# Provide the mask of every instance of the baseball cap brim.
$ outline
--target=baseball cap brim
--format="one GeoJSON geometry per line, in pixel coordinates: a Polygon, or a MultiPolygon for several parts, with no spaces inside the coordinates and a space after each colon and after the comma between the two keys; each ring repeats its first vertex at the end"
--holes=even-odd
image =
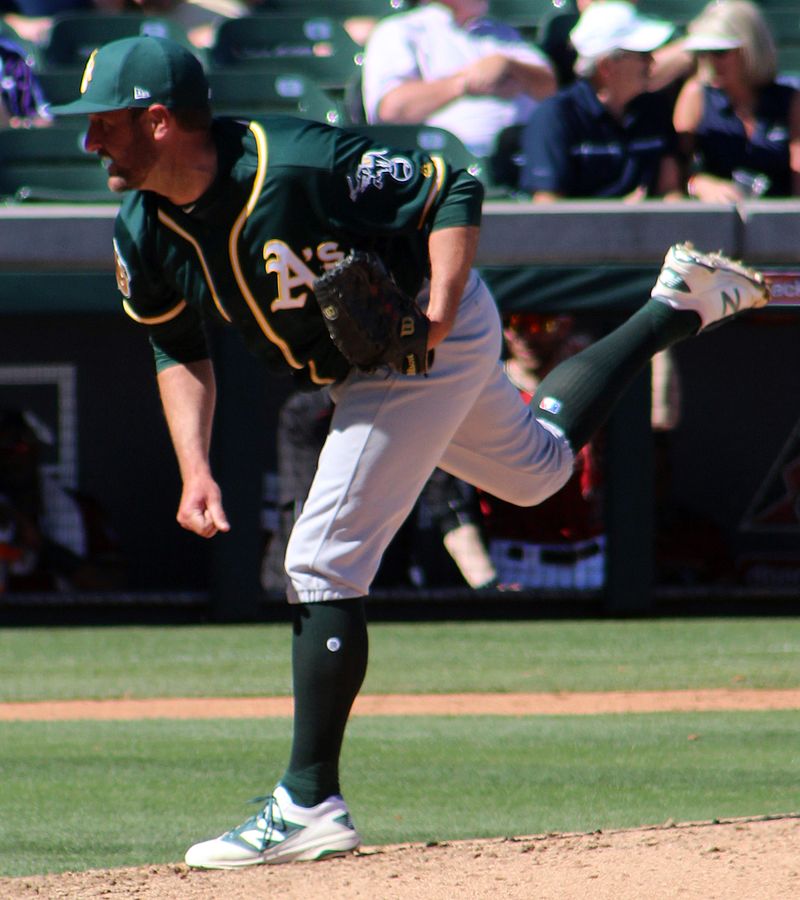
{"type": "Polygon", "coordinates": [[[590,4],[570,33],[570,40],[580,57],[595,58],[620,50],[648,53],[664,44],[674,33],[674,26],[670,22],[638,15],[629,4],[607,1],[590,4]]]}
{"type": "Polygon", "coordinates": [[[703,51],[726,50],[736,49],[742,46],[742,42],[734,38],[730,38],[716,35],[700,34],[694,34],[687,37],[683,43],[684,49],[696,52],[703,51]]]}
{"type": "Polygon", "coordinates": [[[118,105],[112,105],[92,102],[92,101],[81,98],[66,104],[56,105],[48,107],[49,111],[56,116],[83,115],[94,113],[100,113],[107,112],[122,108],[118,105]]]}
{"type": "Polygon", "coordinates": [[[636,52],[650,52],[665,43],[675,30],[671,23],[654,21],[641,24],[633,31],[618,42],[618,47],[612,48],[636,52]]]}

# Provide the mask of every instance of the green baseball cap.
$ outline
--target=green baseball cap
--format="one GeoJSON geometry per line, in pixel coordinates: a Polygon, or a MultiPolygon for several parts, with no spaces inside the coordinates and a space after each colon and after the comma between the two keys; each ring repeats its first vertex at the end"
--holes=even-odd
{"type": "Polygon", "coordinates": [[[210,93],[209,86],[201,62],[186,48],[173,40],[150,36],[138,36],[113,41],[94,51],[87,61],[80,87],[81,97],[73,102],[51,107],[51,112],[57,116],[97,113],[133,107],[147,107],[157,102],[171,108],[202,107],[208,105],[210,93]]]}

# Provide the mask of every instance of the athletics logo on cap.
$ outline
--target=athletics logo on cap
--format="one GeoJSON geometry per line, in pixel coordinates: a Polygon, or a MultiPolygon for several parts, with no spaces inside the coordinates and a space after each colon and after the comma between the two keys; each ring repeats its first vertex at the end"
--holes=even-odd
{"type": "Polygon", "coordinates": [[[84,94],[88,88],[90,82],[91,82],[94,70],[95,58],[98,51],[95,49],[91,54],[86,64],[80,86],[80,93],[84,94]]]}

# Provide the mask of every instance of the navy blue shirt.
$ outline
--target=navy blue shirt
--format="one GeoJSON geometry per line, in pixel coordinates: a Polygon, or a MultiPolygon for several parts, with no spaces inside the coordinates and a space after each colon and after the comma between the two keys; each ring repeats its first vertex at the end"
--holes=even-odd
{"type": "Polygon", "coordinates": [[[675,139],[668,100],[660,94],[644,94],[629,103],[622,121],[617,119],[602,105],[590,83],[582,79],[540,103],[525,127],[522,138],[523,163],[520,178],[520,187],[528,192],[547,191],[573,198],[623,197],[642,185],[650,195],[656,191],[661,160],[673,151],[675,139]]]}
{"type": "Polygon", "coordinates": [[[695,149],[694,170],[727,179],[739,181],[745,185],[757,175],[766,176],[770,183],[764,194],[774,196],[791,196],[791,176],[789,156],[789,111],[796,89],[788,84],[771,83],[760,90],[755,112],[756,127],[752,137],[748,138],[742,122],[736,115],[726,94],[719,89],[704,85],[703,97],[704,105],[703,115],[695,133],[695,149]]]}

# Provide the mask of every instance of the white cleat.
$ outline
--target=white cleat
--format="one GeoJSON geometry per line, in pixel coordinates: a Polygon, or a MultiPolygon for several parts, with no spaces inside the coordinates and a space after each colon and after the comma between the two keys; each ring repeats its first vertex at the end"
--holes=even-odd
{"type": "Polygon", "coordinates": [[[761,273],[729,258],[721,253],[704,253],[695,249],[690,243],[675,244],[669,249],[651,296],[676,309],[695,311],[701,318],[701,330],[751,308],[764,307],[769,301],[769,292],[761,273]]]}
{"type": "Polygon", "coordinates": [[[316,806],[307,808],[296,805],[282,786],[278,785],[271,797],[258,799],[266,802],[261,811],[236,828],[215,839],[192,845],[185,855],[185,862],[191,867],[209,869],[226,869],[262,864],[276,864],[297,861],[306,861],[341,855],[358,847],[361,840],[354,827],[345,801],[339,796],[332,796],[316,806]]]}

